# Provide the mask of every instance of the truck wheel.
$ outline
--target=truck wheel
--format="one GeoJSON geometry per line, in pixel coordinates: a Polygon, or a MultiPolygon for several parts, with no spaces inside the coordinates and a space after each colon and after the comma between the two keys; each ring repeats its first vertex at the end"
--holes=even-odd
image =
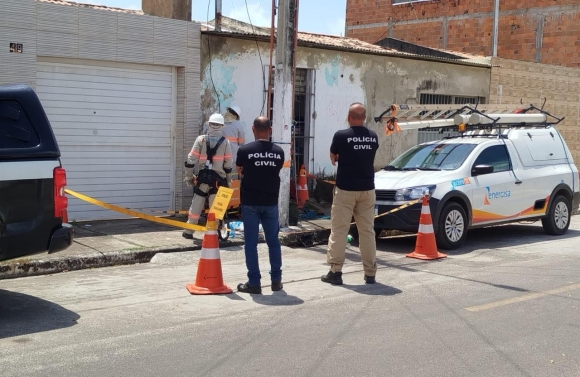
{"type": "Polygon", "coordinates": [[[460,204],[453,202],[449,202],[444,207],[438,220],[438,230],[436,234],[436,242],[438,247],[451,250],[459,248],[465,240],[467,235],[467,226],[468,222],[466,212],[460,204]]]}
{"type": "Polygon", "coordinates": [[[542,219],[542,224],[546,233],[550,235],[563,235],[568,230],[570,223],[571,207],[569,201],[565,196],[558,195],[551,204],[547,216],[542,219]]]}

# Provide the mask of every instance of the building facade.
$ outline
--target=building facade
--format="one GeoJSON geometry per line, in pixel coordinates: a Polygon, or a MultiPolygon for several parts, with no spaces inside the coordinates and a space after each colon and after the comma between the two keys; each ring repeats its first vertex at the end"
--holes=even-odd
{"type": "MultiPolygon", "coordinates": [[[[375,44],[385,38],[393,38],[425,46],[486,56],[493,55],[495,8],[495,0],[347,0],[346,11],[346,35],[375,44]]],[[[497,57],[516,60],[572,67],[580,67],[580,2],[576,0],[528,0],[524,2],[519,0],[499,0],[497,51],[497,57]]]]}
{"type": "MultiPolygon", "coordinates": [[[[424,57],[383,48],[352,39],[299,32],[297,49],[294,112],[294,135],[295,165],[300,166],[303,162],[308,172],[320,177],[334,176],[336,167],[332,167],[328,155],[333,133],[348,126],[346,121],[349,105],[354,102],[364,103],[367,108],[367,126],[378,133],[380,146],[375,162],[375,169],[382,168],[403,152],[418,142],[418,131],[407,131],[387,137],[381,123],[377,123],[373,120],[394,103],[420,103],[422,99],[480,99],[485,103],[489,98],[491,64],[486,59],[476,62],[459,58],[455,60],[424,57]]],[[[242,119],[246,125],[246,141],[253,140],[251,128],[253,119],[260,115],[268,115],[267,100],[269,50],[269,30],[255,27],[246,30],[224,17],[221,32],[202,29],[201,56],[202,116],[205,121],[215,111],[223,112],[228,105],[236,104],[242,108],[242,119]]]]}
{"type": "MultiPolygon", "coordinates": [[[[35,89],[44,107],[60,147],[62,165],[67,170],[68,188],[122,207],[145,209],[186,209],[193,193],[182,183],[183,163],[197,135],[200,116],[200,23],[150,16],[138,11],[87,5],[58,0],[1,0],[0,5],[0,75],[0,84],[25,83],[35,89]]],[[[69,217],[70,221],[122,217],[116,213],[69,197],[69,217]]]]}

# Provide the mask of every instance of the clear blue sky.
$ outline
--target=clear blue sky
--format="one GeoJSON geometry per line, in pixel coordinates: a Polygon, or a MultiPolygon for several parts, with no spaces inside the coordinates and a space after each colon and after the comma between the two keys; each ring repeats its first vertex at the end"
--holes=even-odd
{"type": "MultiPolygon", "coordinates": [[[[346,0],[304,0],[299,2],[299,31],[337,35],[344,35],[344,28],[346,0]]],[[[259,26],[270,26],[271,0],[247,0],[250,17],[253,24],[259,26]]],[[[223,15],[247,22],[248,18],[245,0],[222,0],[222,11],[223,15]]],[[[197,21],[206,21],[208,17],[207,12],[209,3],[210,12],[209,19],[213,19],[215,8],[214,0],[192,0],[193,5],[192,18],[197,21]]],[[[80,0],[79,2],[96,4],[131,9],[141,9],[141,0],[80,0]]]]}

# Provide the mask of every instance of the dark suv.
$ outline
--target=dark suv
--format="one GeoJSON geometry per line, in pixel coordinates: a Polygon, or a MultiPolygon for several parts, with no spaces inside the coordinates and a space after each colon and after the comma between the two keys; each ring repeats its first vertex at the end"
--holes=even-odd
{"type": "Polygon", "coordinates": [[[65,249],[73,243],[73,227],[67,223],[67,199],[64,192],[66,181],[66,173],[60,162],[60,152],[50,124],[37,96],[30,87],[23,85],[0,86],[0,260],[4,260],[47,251],[51,253],[65,249]]]}

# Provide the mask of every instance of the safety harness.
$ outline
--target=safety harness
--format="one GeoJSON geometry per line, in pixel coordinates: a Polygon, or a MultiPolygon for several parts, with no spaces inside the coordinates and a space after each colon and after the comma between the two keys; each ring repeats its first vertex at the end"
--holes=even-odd
{"type": "Polygon", "coordinates": [[[210,142],[209,137],[206,137],[206,151],[207,159],[204,167],[199,172],[197,179],[197,183],[194,189],[194,194],[204,197],[215,194],[220,186],[227,186],[227,179],[221,177],[218,173],[213,170],[213,158],[221,144],[225,141],[225,137],[222,136],[213,148],[210,147],[210,142]],[[200,189],[200,184],[207,184],[211,189],[206,193],[200,189]]]}

